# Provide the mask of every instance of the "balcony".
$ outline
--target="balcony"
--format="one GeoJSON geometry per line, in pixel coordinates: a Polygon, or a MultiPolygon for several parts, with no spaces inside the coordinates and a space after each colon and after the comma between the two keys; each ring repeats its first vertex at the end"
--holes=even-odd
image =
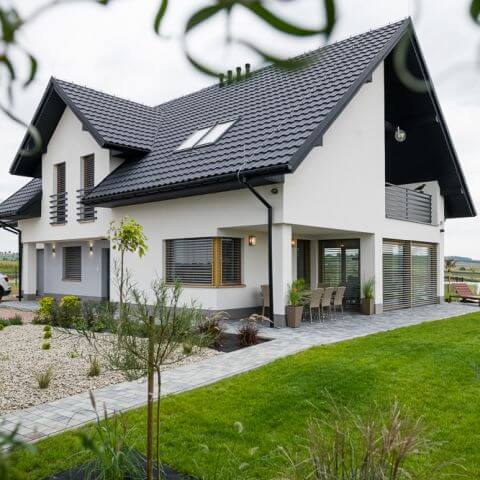
{"type": "Polygon", "coordinates": [[[404,187],[390,184],[386,184],[385,189],[385,194],[386,216],[388,218],[408,221],[427,224],[432,224],[432,195],[404,187]]]}
{"type": "Polygon", "coordinates": [[[83,203],[83,199],[89,194],[92,189],[81,189],[77,191],[77,222],[88,222],[97,220],[96,213],[96,209],[92,206],[88,206],[83,203]]]}
{"type": "Polygon", "coordinates": [[[63,192],[56,194],[50,195],[50,225],[61,225],[67,223],[67,192],[63,192]]]}

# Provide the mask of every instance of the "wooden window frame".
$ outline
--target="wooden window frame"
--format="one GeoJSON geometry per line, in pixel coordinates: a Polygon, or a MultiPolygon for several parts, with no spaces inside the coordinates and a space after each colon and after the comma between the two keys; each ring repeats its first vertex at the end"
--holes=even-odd
{"type": "MultiPolygon", "coordinates": [[[[243,277],[243,242],[241,237],[203,237],[210,239],[212,248],[211,283],[191,282],[182,282],[183,286],[198,288],[231,288],[242,287],[246,286],[242,283],[243,277]],[[240,273],[239,281],[235,283],[223,283],[223,262],[222,239],[226,239],[237,239],[240,241],[239,262],[238,266],[240,273]]],[[[168,248],[173,248],[171,247],[167,247],[167,242],[175,242],[175,240],[181,240],[186,241],[191,240],[195,240],[198,238],[180,238],[178,239],[168,239],[164,241],[165,249],[164,248],[165,253],[164,257],[165,263],[165,278],[167,278],[167,266],[168,262],[167,253],[168,248]]],[[[168,285],[174,282],[167,280],[168,285]]]]}

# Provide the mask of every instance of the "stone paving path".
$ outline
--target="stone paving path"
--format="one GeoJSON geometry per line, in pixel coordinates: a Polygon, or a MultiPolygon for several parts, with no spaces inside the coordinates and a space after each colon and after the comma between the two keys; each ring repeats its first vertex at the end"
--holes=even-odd
{"type": "MultiPolygon", "coordinates": [[[[223,379],[254,369],[283,357],[297,353],[316,345],[329,344],[366,335],[421,323],[479,311],[478,307],[456,303],[452,303],[386,313],[369,317],[356,314],[346,314],[322,323],[304,323],[300,329],[279,329],[263,328],[261,334],[274,340],[251,347],[166,371],[163,375],[163,391],[165,395],[179,393],[217,382],[223,379]]],[[[11,431],[18,425],[21,438],[26,441],[34,441],[89,422],[95,419],[90,403],[88,392],[4,415],[2,424],[0,418],[0,430],[11,431]]],[[[126,410],[141,406],[146,403],[146,384],[142,381],[121,383],[96,390],[94,394],[98,405],[105,405],[109,412],[126,410]]],[[[232,322],[227,325],[228,331],[235,331],[236,327],[232,322]]]]}

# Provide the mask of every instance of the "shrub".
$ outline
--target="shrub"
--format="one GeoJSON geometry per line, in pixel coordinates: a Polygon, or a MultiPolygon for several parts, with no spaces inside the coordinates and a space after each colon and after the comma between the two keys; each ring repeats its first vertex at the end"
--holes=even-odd
{"type": "Polygon", "coordinates": [[[21,316],[17,314],[8,319],[7,321],[10,326],[15,325],[23,325],[23,320],[21,316]]]}
{"type": "Polygon", "coordinates": [[[45,331],[43,337],[43,339],[47,340],[51,339],[52,335],[51,331],[45,331]]]}
{"type": "Polygon", "coordinates": [[[44,389],[48,388],[53,378],[53,371],[52,367],[48,367],[46,371],[41,373],[36,373],[35,377],[37,381],[39,389],[44,389]]]}
{"type": "Polygon", "coordinates": [[[67,354],[70,359],[74,359],[79,357],[79,356],[78,352],[74,351],[72,351],[67,354]]]}
{"type": "Polygon", "coordinates": [[[89,359],[89,369],[87,375],[89,377],[95,377],[100,375],[101,371],[101,367],[98,358],[95,356],[90,356],[89,359]]]}
{"type": "Polygon", "coordinates": [[[4,326],[1,322],[0,324],[0,330],[1,332],[4,328],[4,326]]]}
{"type": "Polygon", "coordinates": [[[241,346],[249,346],[258,344],[259,340],[258,335],[258,328],[256,323],[251,321],[247,321],[243,322],[238,331],[238,335],[241,346]]]}
{"type": "Polygon", "coordinates": [[[206,344],[211,347],[216,347],[220,345],[221,336],[222,336],[224,328],[221,322],[228,318],[227,314],[223,312],[219,312],[213,315],[205,317],[201,322],[198,327],[198,331],[202,336],[206,337],[206,344]]]}
{"type": "Polygon", "coordinates": [[[34,323],[55,325],[56,323],[57,304],[55,298],[46,296],[41,298],[38,303],[39,307],[38,311],[34,320],[34,323]]]}
{"type": "Polygon", "coordinates": [[[58,311],[58,322],[59,326],[67,328],[70,327],[75,326],[78,322],[82,320],[82,306],[80,300],[77,296],[72,295],[68,295],[63,297],[60,301],[58,311]]]}
{"type": "Polygon", "coordinates": [[[43,329],[44,332],[51,332],[52,329],[50,325],[45,325],[43,329]]]}
{"type": "Polygon", "coordinates": [[[51,346],[50,342],[44,342],[42,345],[42,350],[48,350],[52,347],[51,346]]]}
{"type": "Polygon", "coordinates": [[[192,342],[188,341],[185,341],[182,346],[183,350],[183,353],[186,355],[191,355],[193,350],[193,346],[192,342]]]}

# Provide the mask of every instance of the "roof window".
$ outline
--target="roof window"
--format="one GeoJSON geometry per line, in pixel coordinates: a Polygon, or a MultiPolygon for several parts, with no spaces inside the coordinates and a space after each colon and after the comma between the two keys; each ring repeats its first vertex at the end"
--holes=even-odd
{"type": "Polygon", "coordinates": [[[229,128],[233,125],[235,121],[228,121],[230,122],[218,123],[212,127],[197,130],[190,135],[177,149],[177,151],[189,149],[199,146],[212,144],[216,142],[223,134],[227,132],[229,128]]]}

